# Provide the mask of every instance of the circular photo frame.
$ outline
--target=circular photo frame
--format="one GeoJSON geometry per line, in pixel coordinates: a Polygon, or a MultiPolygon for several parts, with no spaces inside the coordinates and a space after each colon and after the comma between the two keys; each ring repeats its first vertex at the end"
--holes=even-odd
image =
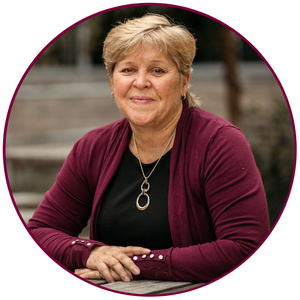
{"type": "MultiPolygon", "coordinates": [[[[112,8],[92,15],[77,22],[65,30],[48,43],[32,62],[22,77],[16,89],[8,111],[4,133],[4,166],[8,189],[17,212],[23,224],[33,238],[48,256],[69,272],[74,273],[51,255],[29,230],[27,224],[46,193],[52,186],[74,144],[88,132],[119,120],[123,117],[111,96],[110,81],[101,59],[103,43],[107,33],[117,22],[151,13],[165,15],[180,24],[185,25],[195,38],[197,50],[193,65],[189,91],[200,98],[200,108],[230,122],[242,130],[249,142],[264,185],[268,207],[270,230],[264,241],[276,226],[287,202],[293,182],[296,159],[296,137],[293,116],[286,94],[277,76],[263,55],[242,35],[219,20],[198,11],[180,6],[157,4],[135,4],[112,8]]],[[[131,287],[118,283],[114,287],[101,278],[88,280],[89,284],[116,293],[130,295],[169,295],[194,290],[219,280],[242,264],[260,247],[262,243],[250,255],[234,268],[212,280],[203,283],[185,282],[168,282],[159,286],[160,282],[149,282],[131,287]]],[[[73,243],[89,242],[89,223],[73,243]]]]}

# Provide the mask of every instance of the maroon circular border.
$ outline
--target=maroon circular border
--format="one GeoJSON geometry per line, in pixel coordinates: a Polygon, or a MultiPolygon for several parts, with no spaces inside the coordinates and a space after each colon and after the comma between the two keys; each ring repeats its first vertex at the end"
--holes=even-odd
{"type": "Polygon", "coordinates": [[[19,82],[14,93],[10,104],[5,122],[3,141],[3,162],[6,181],[10,196],[16,211],[21,221],[31,237],[42,250],[54,261],[61,267],[76,277],[92,285],[102,289],[120,294],[134,296],[154,297],[161,296],[167,296],[179,294],[201,288],[214,282],[220,279],[233,271],[241,265],[255,253],[270,235],[277,224],[286,206],[292,187],[294,180],[296,167],[297,153],[297,144],[295,124],[290,105],[283,87],[276,74],[270,65],[264,57],[258,50],[257,48],[238,32],[223,22],[209,15],[193,9],[177,5],[160,3],[135,3],[131,4],[118,6],[98,12],[82,19],[65,29],[47,44],[38,54],[28,67],[19,82]],[[76,275],[51,256],[36,240],[31,233],[23,219],[18,209],[11,190],[7,171],[6,156],[6,141],[8,124],[10,115],[15,98],[25,78],[30,70],[37,60],[48,47],[60,37],[72,28],[87,20],[96,16],[102,14],[112,11],[129,7],[134,7],[137,6],[165,6],[189,11],[208,18],[228,28],[245,41],[249,45],[250,45],[265,63],[275,78],[284,96],[290,115],[293,128],[294,142],[294,163],[292,176],[289,190],[286,199],[279,215],[273,225],[269,233],[256,249],[246,258],[240,263],[232,269],[219,277],[198,287],[193,288],[174,293],[146,295],[142,294],[126,293],[109,289],[86,280],[76,275]]]}

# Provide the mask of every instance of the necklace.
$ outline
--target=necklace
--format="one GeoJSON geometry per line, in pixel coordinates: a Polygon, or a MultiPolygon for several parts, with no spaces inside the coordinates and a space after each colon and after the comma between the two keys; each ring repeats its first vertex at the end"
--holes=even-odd
{"type": "Polygon", "coordinates": [[[147,177],[145,176],[144,172],[140,158],[136,143],[134,133],[133,134],[133,139],[135,147],[137,153],[140,166],[144,180],[142,184],[141,185],[141,192],[137,198],[136,203],[137,208],[141,211],[147,209],[150,203],[150,198],[148,194],[146,193],[149,191],[150,187],[150,185],[148,181],[149,177],[150,177],[161,159],[170,143],[172,139],[175,134],[176,130],[176,128],[175,128],[163,152],[150,173],[147,177]],[[146,196],[147,198],[147,202],[144,206],[140,206],[139,203],[140,197],[142,196],[146,196]]]}

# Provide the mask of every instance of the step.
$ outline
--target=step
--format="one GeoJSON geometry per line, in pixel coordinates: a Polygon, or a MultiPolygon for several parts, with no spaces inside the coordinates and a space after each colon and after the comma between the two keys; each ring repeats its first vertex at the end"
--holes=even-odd
{"type": "Polygon", "coordinates": [[[33,145],[15,146],[11,146],[6,148],[6,164],[10,187],[13,192],[23,191],[40,192],[44,192],[50,188],[55,181],[56,177],[62,166],[67,156],[73,147],[73,143],[58,143],[54,144],[33,145]]]}
{"type": "MultiPolygon", "coordinates": [[[[17,206],[22,218],[26,224],[27,224],[30,219],[34,213],[36,209],[44,197],[44,193],[24,192],[14,192],[13,195],[14,200],[17,206]]],[[[79,236],[82,238],[88,238],[89,236],[89,228],[90,224],[83,229],[83,230],[79,236]]]]}
{"type": "Polygon", "coordinates": [[[26,209],[24,208],[33,209],[31,208],[36,209],[44,197],[44,193],[24,192],[14,192],[13,195],[14,200],[19,209],[26,209]]]}
{"type": "Polygon", "coordinates": [[[29,220],[32,216],[38,206],[43,199],[44,198],[44,194],[43,193],[23,192],[15,192],[17,193],[13,193],[13,198],[24,221],[27,224],[29,220]]]}

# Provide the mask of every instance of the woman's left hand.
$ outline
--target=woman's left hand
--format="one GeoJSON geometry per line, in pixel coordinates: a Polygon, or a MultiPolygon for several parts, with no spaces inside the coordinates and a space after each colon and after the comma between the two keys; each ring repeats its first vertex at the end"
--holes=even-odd
{"type": "MultiPolygon", "coordinates": [[[[83,278],[84,279],[105,279],[100,273],[98,270],[94,270],[87,268],[79,268],[81,269],[77,269],[73,272],[77,275],[83,278]]],[[[114,270],[110,269],[110,272],[115,281],[121,281],[122,279],[114,270]]],[[[125,267],[125,270],[131,280],[133,279],[132,276],[131,272],[127,269],[125,267]]]]}

